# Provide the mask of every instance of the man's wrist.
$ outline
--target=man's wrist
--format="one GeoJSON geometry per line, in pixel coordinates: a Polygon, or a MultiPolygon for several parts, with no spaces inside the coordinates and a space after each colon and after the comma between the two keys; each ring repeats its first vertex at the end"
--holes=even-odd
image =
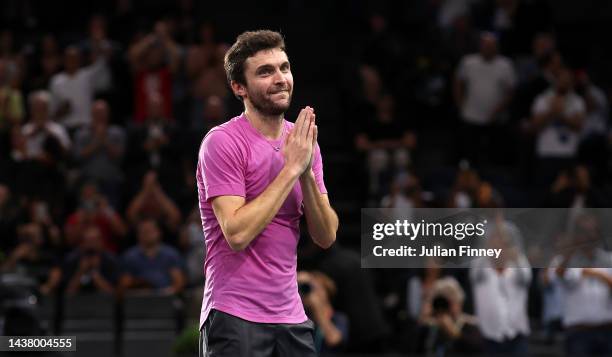
{"type": "Polygon", "coordinates": [[[297,179],[301,177],[302,172],[298,168],[287,165],[285,165],[283,169],[288,176],[292,179],[297,179]]]}
{"type": "Polygon", "coordinates": [[[307,170],[300,175],[300,180],[301,182],[310,181],[314,182],[315,178],[314,179],[314,174],[311,168],[308,168],[307,170]]]}

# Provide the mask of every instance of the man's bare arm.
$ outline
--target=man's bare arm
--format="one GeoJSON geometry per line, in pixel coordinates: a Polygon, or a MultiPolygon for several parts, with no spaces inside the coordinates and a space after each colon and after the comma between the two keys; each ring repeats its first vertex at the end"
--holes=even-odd
{"type": "Polygon", "coordinates": [[[284,149],[285,165],[279,174],[272,182],[258,197],[247,203],[243,197],[237,196],[220,196],[212,199],[213,211],[219,223],[224,236],[233,250],[238,251],[245,249],[264,229],[273,219],[293,188],[296,182],[307,166],[312,152],[313,129],[314,125],[311,115],[311,111],[304,109],[300,113],[293,129],[287,138],[284,149]]]}

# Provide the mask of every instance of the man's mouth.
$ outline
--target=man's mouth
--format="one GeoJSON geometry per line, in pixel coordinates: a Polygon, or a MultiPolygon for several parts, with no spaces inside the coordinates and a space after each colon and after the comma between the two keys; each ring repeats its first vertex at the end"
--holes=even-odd
{"type": "Polygon", "coordinates": [[[289,93],[288,89],[284,89],[284,90],[277,91],[270,93],[273,95],[275,94],[286,93],[288,94],[289,93]]]}

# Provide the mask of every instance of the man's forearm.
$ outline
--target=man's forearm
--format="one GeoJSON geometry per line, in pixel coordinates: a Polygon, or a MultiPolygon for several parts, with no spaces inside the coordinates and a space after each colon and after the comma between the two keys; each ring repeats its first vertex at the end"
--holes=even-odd
{"type": "Polygon", "coordinates": [[[314,174],[311,172],[305,175],[300,180],[303,197],[305,215],[309,232],[316,244],[323,248],[328,248],[335,242],[339,221],[337,215],[331,207],[327,198],[321,194],[315,181],[314,174]]]}
{"type": "Polygon", "coordinates": [[[293,171],[285,166],[273,181],[258,197],[239,208],[224,222],[220,222],[223,232],[231,246],[235,250],[241,250],[247,247],[253,239],[257,237],[273,219],[293,188],[300,174],[293,171]]]}

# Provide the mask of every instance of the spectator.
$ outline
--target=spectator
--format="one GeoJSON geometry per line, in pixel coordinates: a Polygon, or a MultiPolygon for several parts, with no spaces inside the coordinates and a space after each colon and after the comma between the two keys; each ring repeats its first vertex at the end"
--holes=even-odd
{"type": "Polygon", "coordinates": [[[68,255],[64,264],[62,275],[66,285],[66,293],[70,295],[86,292],[99,292],[107,294],[114,294],[118,278],[118,266],[115,257],[109,252],[105,250],[101,230],[95,226],[89,226],[83,230],[83,234],[78,248],[68,255]]]}
{"type": "Polygon", "coordinates": [[[161,98],[163,118],[173,118],[172,103],[172,76],[179,68],[181,54],[179,46],[174,42],[169,31],[168,26],[165,22],[160,21],[155,24],[154,32],[146,35],[133,43],[129,49],[128,55],[134,78],[134,94],[135,106],[134,121],[139,124],[151,115],[149,104],[153,96],[161,98]]]}
{"type": "Polygon", "coordinates": [[[80,192],[80,200],[79,205],[75,211],[68,216],[64,227],[66,239],[66,244],[70,247],[76,247],[80,245],[80,241],[89,226],[96,226],[100,231],[105,249],[116,254],[121,245],[121,241],[127,233],[127,228],[122,218],[112,207],[105,196],[99,192],[95,184],[90,182],[83,185],[80,192]]]}
{"type": "Polygon", "coordinates": [[[60,71],[62,60],[57,40],[53,34],[46,34],[41,37],[39,51],[36,55],[36,63],[34,67],[34,71],[28,73],[29,80],[25,83],[29,89],[36,90],[47,90],[54,75],[60,71]]]}
{"type": "Polygon", "coordinates": [[[597,182],[602,182],[607,176],[607,164],[610,158],[608,138],[609,124],[609,107],[607,98],[603,91],[591,81],[590,77],[586,71],[581,70],[576,72],[576,93],[582,97],[585,103],[586,113],[583,127],[580,133],[579,154],[580,161],[587,164],[593,168],[593,175],[597,182]]]}
{"type": "Polygon", "coordinates": [[[49,119],[49,94],[43,90],[29,94],[30,113],[31,117],[30,121],[21,128],[15,127],[12,133],[12,151],[11,158],[15,168],[15,192],[31,197],[37,197],[49,203],[52,216],[59,216],[63,209],[65,178],[63,173],[66,154],[71,146],[71,141],[64,127],[54,122],[49,119]]]}
{"type": "Polygon", "coordinates": [[[554,85],[555,80],[563,68],[563,61],[559,52],[555,50],[554,40],[551,35],[542,34],[534,39],[532,55],[528,62],[523,64],[522,74],[523,78],[519,87],[513,103],[513,115],[519,119],[529,118],[531,115],[531,108],[536,97],[554,85]]]}
{"type": "Polygon", "coordinates": [[[479,187],[481,186],[482,182],[477,172],[467,166],[461,166],[458,172],[447,202],[446,206],[450,207],[463,208],[476,207],[477,203],[479,187]]]}
{"type": "Polygon", "coordinates": [[[412,131],[408,130],[405,123],[396,118],[394,99],[389,95],[385,95],[377,102],[377,113],[375,119],[366,119],[355,138],[356,149],[367,154],[367,164],[370,177],[370,194],[380,195],[382,187],[387,187],[394,175],[406,170],[410,163],[410,151],[416,147],[416,136],[412,131]],[[383,180],[386,174],[387,179],[383,180]]]}
{"type": "Polygon", "coordinates": [[[118,208],[121,195],[121,184],[123,180],[123,173],[121,167],[126,141],[124,130],[120,127],[109,123],[109,108],[106,102],[102,100],[98,100],[93,103],[92,110],[92,123],[78,131],[75,138],[74,152],[82,174],[85,179],[94,181],[111,202],[113,207],[118,208]]]}
{"type": "Polygon", "coordinates": [[[463,311],[463,303],[465,299],[465,293],[457,281],[451,277],[446,277],[435,281],[423,304],[419,322],[424,329],[423,350],[428,355],[436,355],[440,356],[450,354],[471,355],[482,352],[482,337],[479,332],[476,317],[469,315],[463,311]]]}
{"type": "Polygon", "coordinates": [[[531,269],[525,256],[515,247],[520,247],[520,233],[515,226],[498,218],[496,223],[487,229],[487,242],[492,246],[503,249],[501,257],[495,261],[484,258],[473,261],[470,272],[475,302],[475,309],[481,332],[485,340],[485,350],[488,355],[510,355],[519,356],[526,355],[528,347],[527,337],[530,333],[529,321],[527,314],[527,301],[529,285],[531,281],[531,269]]]}
{"type": "Polygon", "coordinates": [[[163,98],[158,95],[151,95],[149,98],[149,106],[148,115],[142,125],[134,126],[130,133],[131,155],[128,162],[135,167],[135,170],[142,171],[149,169],[161,170],[171,176],[176,176],[176,166],[177,162],[176,157],[180,146],[177,142],[177,132],[175,124],[169,121],[169,118],[164,116],[163,107],[163,98]]]}
{"type": "Polygon", "coordinates": [[[341,352],[347,341],[349,332],[348,329],[348,320],[346,315],[333,309],[331,301],[336,292],[336,284],[326,275],[317,271],[310,272],[302,271],[297,274],[298,289],[307,315],[312,319],[315,324],[315,344],[318,353],[327,355],[331,353],[341,352]]]}
{"type": "Polygon", "coordinates": [[[609,198],[600,190],[592,184],[591,175],[587,167],[583,165],[577,165],[571,169],[562,171],[557,177],[551,188],[549,194],[545,203],[547,207],[565,208],[566,207],[580,211],[587,207],[608,207],[609,203],[609,198]]]}
{"type": "Polygon", "coordinates": [[[412,216],[412,210],[415,208],[419,208],[424,207],[423,199],[423,195],[418,177],[412,174],[405,173],[397,176],[391,186],[390,193],[382,198],[380,206],[384,208],[392,208],[397,214],[406,216],[407,218],[412,216]]]}
{"type": "Polygon", "coordinates": [[[110,76],[108,72],[106,56],[109,55],[102,49],[97,50],[92,53],[94,61],[91,65],[81,68],[82,55],[80,49],[74,46],[70,46],[65,49],[64,56],[64,71],[53,76],[49,87],[53,98],[54,116],[67,128],[72,131],[90,123],[91,119],[90,115],[93,97],[96,90],[106,89],[110,84],[109,81],[110,76]]]}
{"type": "Polygon", "coordinates": [[[24,159],[30,159],[44,163],[54,160],[60,159],[66,151],[70,149],[71,143],[69,136],[64,127],[50,120],[49,113],[50,97],[47,91],[37,91],[29,95],[30,113],[31,117],[30,121],[23,126],[22,133],[25,137],[25,143],[26,149],[24,159]]]}
{"type": "Polygon", "coordinates": [[[130,203],[127,210],[127,218],[131,225],[136,225],[142,218],[152,218],[162,223],[167,230],[172,233],[176,233],[181,221],[181,215],[180,211],[174,202],[165,193],[157,179],[157,175],[154,171],[150,171],[144,177],[141,191],[137,193],[130,203]]]}
{"type": "Polygon", "coordinates": [[[165,294],[177,294],[182,292],[185,286],[186,280],[183,270],[183,262],[179,254],[174,248],[162,243],[162,233],[155,219],[144,219],[139,222],[137,227],[138,245],[125,252],[122,258],[124,269],[120,279],[120,286],[122,290],[139,289],[151,290],[165,294]]]}
{"type": "Polygon", "coordinates": [[[46,247],[45,231],[41,225],[32,222],[23,224],[17,227],[17,244],[0,267],[0,272],[3,273],[11,272],[29,278],[34,279],[42,293],[47,294],[52,292],[59,282],[61,275],[57,267],[58,265],[57,257],[52,250],[46,247]]]}
{"type": "Polygon", "coordinates": [[[573,90],[573,80],[571,72],[567,69],[562,69],[559,74],[555,86],[537,97],[532,109],[532,129],[537,135],[536,151],[539,184],[549,184],[561,170],[570,167],[577,157],[578,149],[579,134],[582,129],[586,113],[585,102],[573,90]]]}
{"type": "Polygon", "coordinates": [[[576,228],[562,254],[554,259],[548,272],[547,277],[549,281],[561,281],[564,302],[562,306],[562,322],[566,332],[566,352],[568,356],[612,355],[612,344],[609,337],[612,332],[612,311],[610,307],[612,303],[612,297],[610,293],[612,286],[612,254],[601,247],[601,234],[599,222],[593,215],[586,213],[576,217],[576,228]]]}
{"type": "Polygon", "coordinates": [[[11,74],[7,63],[4,59],[0,59],[0,133],[6,131],[11,126],[19,123],[22,121],[24,114],[23,102],[21,92],[11,87],[11,74]]]}
{"type": "Polygon", "coordinates": [[[516,80],[513,66],[509,59],[498,54],[497,39],[493,34],[486,33],[481,36],[480,45],[480,53],[468,55],[464,57],[458,67],[454,87],[455,100],[461,116],[460,149],[461,158],[467,159],[474,164],[480,164],[487,163],[486,156],[494,157],[498,142],[493,144],[497,134],[495,128],[506,120],[508,106],[512,98],[516,80]]]}

